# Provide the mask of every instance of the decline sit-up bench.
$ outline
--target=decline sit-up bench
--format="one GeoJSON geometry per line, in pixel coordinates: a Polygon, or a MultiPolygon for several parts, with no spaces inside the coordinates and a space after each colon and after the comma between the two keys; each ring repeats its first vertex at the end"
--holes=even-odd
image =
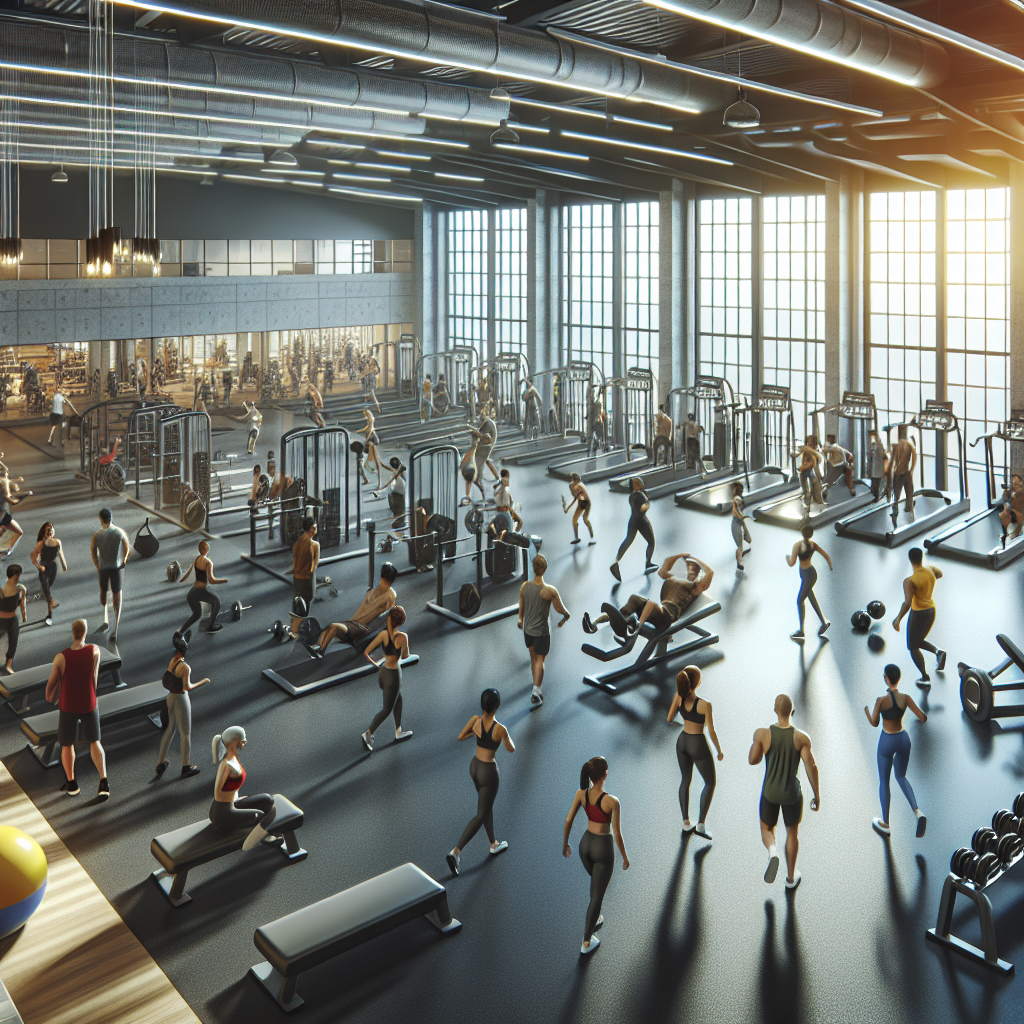
{"type": "Polygon", "coordinates": [[[412,863],[407,863],[258,928],[254,935],[254,943],[266,960],[253,966],[250,972],[287,1013],[302,1007],[304,1001],[295,993],[299,975],[411,920],[424,916],[445,935],[460,930],[463,925],[451,917],[445,888],[412,863]]]}
{"type": "MultiPolygon", "coordinates": [[[[0,677],[0,696],[17,715],[27,713],[31,699],[44,694],[52,666],[51,662],[46,664],[16,671],[10,675],[0,677]]],[[[101,656],[97,681],[108,675],[114,683],[117,690],[126,687],[119,674],[122,664],[121,656],[101,647],[101,656]]]]}
{"type": "MultiPolygon", "coordinates": [[[[135,717],[140,714],[146,714],[157,728],[163,728],[165,723],[167,692],[160,681],[114,691],[96,697],[101,724],[112,724],[135,717]]],[[[60,762],[60,751],[57,741],[59,710],[52,710],[22,720],[19,725],[29,741],[29,747],[44,767],[52,767],[60,762]]]]}
{"type": "MultiPolygon", "coordinates": [[[[300,627],[299,642],[314,658],[313,664],[319,665],[329,660],[335,661],[337,655],[349,654],[324,675],[311,679],[309,677],[311,663],[307,661],[285,666],[279,669],[269,668],[263,670],[262,675],[276,684],[292,697],[297,697],[374,674],[377,670],[364,655],[365,649],[380,630],[384,628],[387,612],[370,622],[368,635],[353,649],[347,644],[335,643],[321,659],[312,654],[323,629],[317,619],[311,616],[304,619],[300,627]]],[[[418,655],[413,654],[399,662],[403,668],[418,662],[418,655]]]]}
{"type": "MultiPolygon", "coordinates": [[[[718,642],[719,637],[696,624],[722,609],[720,604],[701,594],[693,601],[680,618],[667,629],[658,633],[648,621],[638,632],[608,651],[586,643],[582,645],[582,652],[603,662],[619,659],[631,652],[639,637],[645,638],[646,642],[635,662],[626,667],[585,676],[583,682],[612,694],[617,691],[616,681],[664,661],[685,655],[718,642]],[[685,629],[695,635],[682,644],[668,648],[672,638],[685,629]]],[[[618,607],[605,603],[601,610],[614,620],[621,617],[618,607]]]]}
{"type": "MultiPolygon", "coordinates": [[[[191,902],[191,896],[184,892],[188,873],[193,868],[240,850],[244,841],[251,831],[249,827],[229,831],[216,828],[207,818],[195,823],[158,836],[152,840],[151,851],[161,867],[151,875],[174,907],[179,907],[191,902]]],[[[280,794],[274,794],[273,822],[262,824],[271,836],[283,837],[284,842],[279,848],[289,861],[298,861],[307,858],[307,852],[299,846],[294,832],[303,824],[303,812],[289,800],[280,794]]]]}

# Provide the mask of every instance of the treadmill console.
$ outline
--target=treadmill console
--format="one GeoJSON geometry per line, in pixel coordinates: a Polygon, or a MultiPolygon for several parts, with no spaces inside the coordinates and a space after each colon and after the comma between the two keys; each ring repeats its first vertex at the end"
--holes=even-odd
{"type": "Polygon", "coordinates": [[[690,390],[692,395],[698,399],[708,399],[720,402],[724,400],[724,391],[721,382],[718,378],[697,376],[693,386],[690,390]]]}
{"type": "Polygon", "coordinates": [[[783,386],[763,385],[758,396],[756,409],[766,411],[788,411],[790,405],[789,388],[783,386]]]}
{"type": "Polygon", "coordinates": [[[849,392],[844,392],[842,400],[837,409],[839,415],[846,418],[860,420],[866,420],[874,422],[876,417],[876,410],[873,395],[866,393],[849,392]]]}
{"type": "Polygon", "coordinates": [[[950,431],[956,428],[956,418],[952,411],[952,404],[929,400],[925,408],[916,416],[914,421],[919,428],[923,430],[950,431]]]}
{"type": "Polygon", "coordinates": [[[1024,419],[1018,419],[1014,418],[1005,423],[1002,433],[1005,439],[1013,441],[1024,441],[1024,419]]]}
{"type": "Polygon", "coordinates": [[[632,368],[627,371],[627,376],[624,382],[627,390],[648,391],[653,391],[653,375],[651,371],[640,368],[632,368]]]}

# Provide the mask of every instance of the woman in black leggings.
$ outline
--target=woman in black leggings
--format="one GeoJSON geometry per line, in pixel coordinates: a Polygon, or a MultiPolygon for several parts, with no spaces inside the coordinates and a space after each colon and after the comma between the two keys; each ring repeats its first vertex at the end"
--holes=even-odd
{"type": "Polygon", "coordinates": [[[199,555],[181,578],[181,582],[185,582],[194,569],[195,573],[195,583],[187,595],[187,602],[191,610],[191,615],[174,635],[179,637],[201,618],[203,610],[202,605],[207,603],[210,607],[210,620],[204,632],[215,633],[224,627],[216,621],[220,608],[220,600],[210,589],[210,585],[226,583],[228,578],[216,578],[212,561],[208,556],[210,548],[208,542],[203,541],[198,545],[199,555]]]}
{"type": "Polygon", "coordinates": [[[638,532],[647,542],[645,573],[657,569],[657,565],[652,560],[655,547],[655,537],[652,525],[647,517],[647,512],[650,506],[650,499],[644,489],[644,484],[641,478],[634,476],[631,480],[632,492],[629,498],[631,512],[626,536],[617,553],[615,562],[611,565],[610,570],[615,579],[621,582],[621,576],[618,563],[632,544],[638,532]]]}
{"type": "Polygon", "coordinates": [[[52,598],[52,586],[56,579],[58,559],[65,573],[67,566],[60,540],[56,538],[53,523],[48,521],[43,524],[37,535],[37,543],[30,556],[31,561],[38,571],[42,593],[47,602],[46,626],[52,625],[52,612],[60,604],[52,598]]]}
{"type": "Polygon", "coordinates": [[[501,703],[500,695],[497,689],[490,688],[483,691],[481,698],[482,715],[473,715],[457,737],[459,741],[474,735],[477,741],[476,752],[470,766],[470,775],[478,794],[478,812],[467,825],[458,843],[446,857],[448,866],[454,875],[458,875],[461,852],[483,824],[490,842],[490,855],[496,855],[508,848],[507,841],[495,841],[492,812],[500,781],[498,767],[494,760],[496,752],[502,742],[509,753],[514,752],[515,746],[506,728],[495,720],[495,714],[501,703]]]}
{"type": "Polygon", "coordinates": [[[813,535],[813,528],[807,524],[801,529],[802,540],[795,544],[790,555],[785,557],[790,568],[799,562],[799,569],[801,584],[797,599],[799,622],[799,629],[790,635],[794,640],[803,641],[804,635],[805,601],[809,600],[813,609],[822,622],[817,634],[822,637],[831,623],[824,617],[813,590],[818,575],[812,564],[812,559],[815,552],[820,553],[825,559],[831,572],[834,567],[827,552],[811,539],[813,535]]]}
{"type": "Polygon", "coordinates": [[[677,693],[673,700],[667,717],[670,724],[679,712],[683,721],[683,732],[678,735],[676,748],[682,779],[679,791],[679,798],[683,819],[683,833],[694,831],[709,842],[713,839],[705,825],[708,812],[716,785],[716,773],[714,761],[704,733],[705,725],[717,752],[718,760],[723,760],[724,756],[714,727],[711,703],[697,697],[696,691],[701,682],[701,672],[697,666],[690,665],[683,668],[676,676],[677,693]],[[698,769],[704,782],[699,808],[699,818],[695,829],[689,818],[689,791],[694,765],[698,769]]]}
{"type": "Polygon", "coordinates": [[[7,579],[5,584],[0,590],[0,633],[7,633],[7,651],[4,672],[13,675],[13,660],[17,650],[20,628],[18,618],[19,608],[22,623],[26,622],[26,610],[25,606],[26,588],[20,584],[21,565],[12,564],[7,567],[7,579]]]}
{"type": "Polygon", "coordinates": [[[563,855],[568,859],[572,854],[569,838],[573,823],[580,808],[584,808],[588,819],[587,830],[581,839],[579,850],[580,859],[591,878],[590,895],[581,954],[591,954],[601,943],[595,932],[603,923],[601,906],[614,869],[614,848],[612,840],[612,829],[622,858],[623,870],[628,870],[630,864],[620,830],[620,805],[618,799],[604,791],[604,787],[608,772],[608,761],[599,755],[585,763],[581,771],[580,785],[564,824],[563,843],[563,855]]]}
{"type": "Polygon", "coordinates": [[[396,605],[389,612],[384,629],[377,634],[364,651],[365,656],[379,669],[379,684],[383,694],[383,707],[374,717],[368,729],[360,738],[371,753],[374,746],[374,732],[394,712],[396,742],[413,736],[412,730],[403,730],[401,724],[403,704],[401,690],[402,675],[401,661],[409,657],[409,639],[407,634],[398,630],[406,622],[406,613],[402,607],[396,605]],[[378,647],[382,647],[384,656],[380,661],[375,661],[371,653],[378,647]]]}

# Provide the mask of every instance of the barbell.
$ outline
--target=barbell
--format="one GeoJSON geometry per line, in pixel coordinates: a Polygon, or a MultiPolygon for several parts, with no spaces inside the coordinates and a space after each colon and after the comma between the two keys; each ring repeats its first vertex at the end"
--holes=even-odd
{"type": "Polygon", "coordinates": [[[242,617],[242,613],[247,610],[251,609],[252,606],[243,606],[240,601],[237,600],[232,603],[230,611],[231,621],[238,622],[242,617]]]}

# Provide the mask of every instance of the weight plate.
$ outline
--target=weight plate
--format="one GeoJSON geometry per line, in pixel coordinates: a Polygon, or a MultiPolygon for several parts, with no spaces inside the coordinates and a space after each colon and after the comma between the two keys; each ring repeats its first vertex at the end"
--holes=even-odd
{"type": "Polygon", "coordinates": [[[481,510],[475,507],[471,507],[467,512],[465,516],[465,525],[469,533],[474,533],[482,526],[483,520],[483,514],[481,510]]]}
{"type": "Polygon", "coordinates": [[[996,846],[995,852],[1001,863],[1008,863],[1013,859],[1015,847],[1015,837],[1009,834],[1001,836],[996,846]]]}
{"type": "Polygon", "coordinates": [[[982,845],[984,834],[991,830],[986,827],[976,829],[972,837],[971,846],[974,851],[979,854],[984,852],[982,845]]]}
{"type": "Polygon", "coordinates": [[[206,509],[201,499],[197,496],[193,502],[186,506],[183,521],[186,527],[193,532],[202,528],[206,519],[206,509]]]}
{"type": "Polygon", "coordinates": [[[994,813],[992,819],[992,827],[998,835],[1002,836],[1006,832],[1005,821],[1008,817],[1012,817],[1012,813],[1005,808],[994,813]]]}
{"type": "Polygon", "coordinates": [[[974,869],[973,874],[975,881],[981,885],[985,885],[1000,869],[999,859],[995,853],[989,852],[985,852],[981,857],[974,869]]]}
{"type": "Polygon", "coordinates": [[[1013,812],[1019,817],[1024,816],[1024,792],[1018,794],[1013,803],[1013,812]]]}

